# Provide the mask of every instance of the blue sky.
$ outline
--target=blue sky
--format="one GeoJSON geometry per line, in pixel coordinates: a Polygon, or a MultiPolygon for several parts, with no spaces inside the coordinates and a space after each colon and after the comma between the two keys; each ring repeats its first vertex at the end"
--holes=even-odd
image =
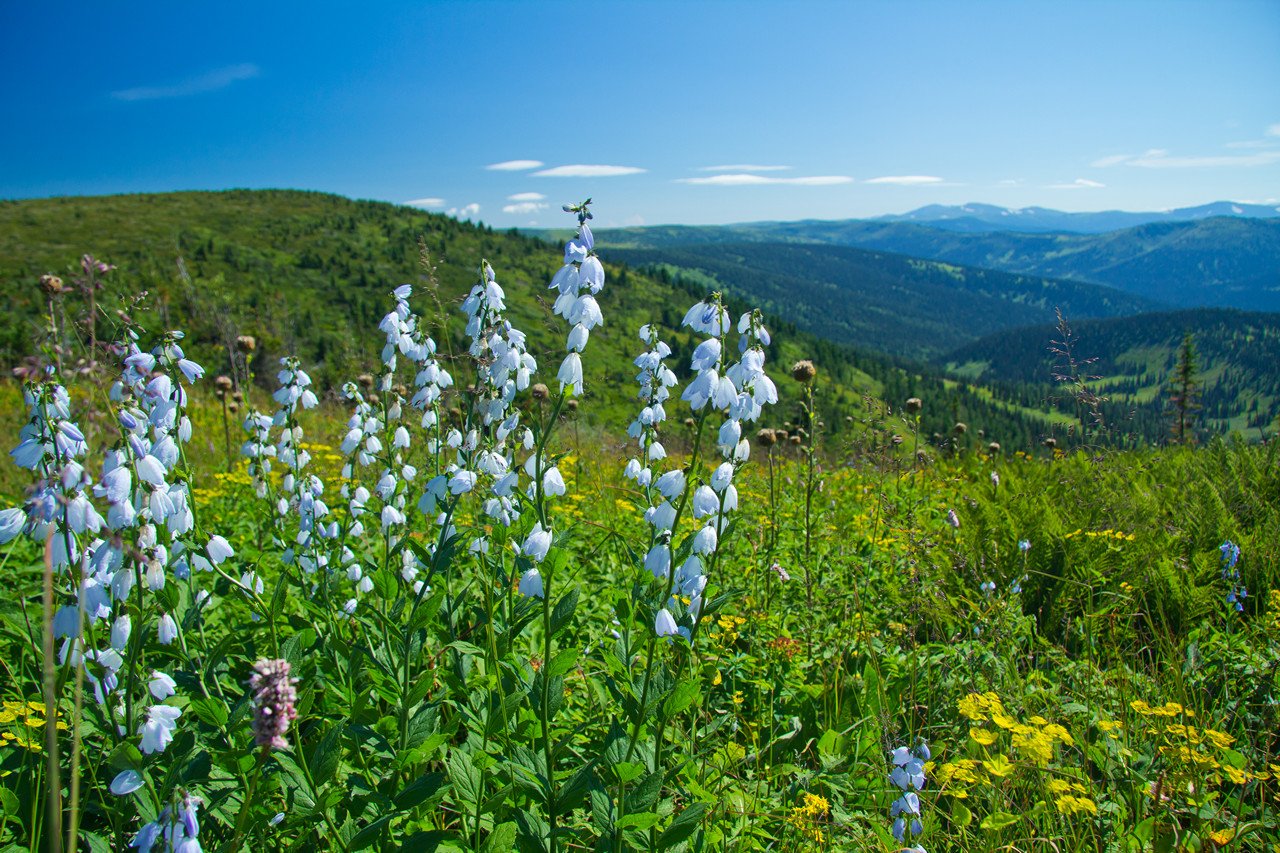
{"type": "Polygon", "coordinates": [[[0,4],[0,198],[256,186],[302,188],[418,205],[499,225],[560,224],[559,203],[592,195],[604,224],[707,223],[775,219],[859,217],[969,201],[1078,210],[1171,208],[1224,199],[1275,203],[1280,188],[1280,2],[909,2],[500,2],[461,2],[76,4],[55,2],[0,4]]]}

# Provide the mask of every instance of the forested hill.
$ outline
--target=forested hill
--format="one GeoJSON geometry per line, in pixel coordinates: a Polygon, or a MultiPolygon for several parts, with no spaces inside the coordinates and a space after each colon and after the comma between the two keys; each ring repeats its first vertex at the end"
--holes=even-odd
{"type": "Polygon", "coordinates": [[[736,296],[757,303],[821,337],[911,358],[931,358],[996,330],[1052,321],[1056,307],[1075,317],[1123,316],[1157,308],[1157,304],[1108,287],[1017,275],[840,246],[743,242],[642,250],[615,250],[611,255],[638,267],[722,288],[736,296]]]}
{"type": "MultiPolygon", "coordinates": [[[[1073,352],[1091,386],[1108,399],[1109,422],[1141,434],[1152,434],[1165,422],[1172,380],[1184,334],[1191,334],[1196,351],[1201,424],[1206,431],[1239,430],[1255,438],[1260,427],[1274,436],[1280,407],[1280,314],[1253,313],[1222,309],[1200,309],[1112,319],[1071,322],[1073,352]]],[[[998,397],[1033,408],[1050,397],[1067,397],[1062,387],[1055,388],[1050,376],[1062,372],[1063,358],[1050,350],[1064,337],[1053,325],[1003,331],[959,348],[945,359],[951,374],[992,386],[998,397]]],[[[1070,412],[1070,404],[1059,407],[1070,412]]]]}
{"type": "MultiPolygon", "coordinates": [[[[442,339],[442,349],[461,348],[456,305],[475,280],[480,259],[488,258],[507,292],[510,319],[528,332],[544,381],[552,382],[563,351],[564,324],[551,315],[546,283],[560,263],[559,249],[538,240],[400,206],[297,191],[226,191],[0,201],[0,362],[11,367],[30,351],[44,321],[43,298],[35,282],[40,274],[55,271],[71,281],[79,255],[88,252],[118,266],[102,299],[107,312],[138,291],[147,291],[152,323],[187,329],[191,350],[214,371],[222,370],[224,347],[242,333],[259,338],[259,377],[269,381],[278,356],[297,353],[323,388],[332,389],[371,366],[382,343],[375,326],[389,307],[389,290],[403,282],[424,282],[421,249],[434,268],[443,312],[451,317],[452,340],[442,339]]],[[[1011,448],[1034,446],[1050,425],[1035,413],[993,403],[978,389],[949,386],[940,369],[826,341],[778,320],[769,362],[785,399],[775,418],[791,418],[795,384],[785,377],[792,361],[815,358],[823,372],[819,401],[830,431],[839,434],[866,419],[866,400],[884,399],[896,405],[911,395],[925,397],[924,429],[945,434],[957,416],[983,428],[1011,448]]],[[[617,444],[634,407],[634,357],[640,346],[635,329],[653,320],[675,330],[688,306],[707,292],[696,283],[653,279],[617,263],[607,239],[597,241],[610,278],[600,299],[606,325],[593,332],[585,364],[588,398],[583,415],[607,428],[617,444]]],[[[674,331],[669,334],[679,375],[687,373],[690,336],[674,331]]],[[[427,288],[419,287],[414,303],[430,322],[439,314],[427,288]]],[[[68,313],[76,315],[79,300],[68,300],[68,313]]]]}
{"type": "Polygon", "coordinates": [[[757,242],[770,243],[814,243],[855,247],[1032,276],[1090,282],[1114,287],[1136,296],[1176,306],[1213,306],[1280,312],[1280,218],[1215,217],[1192,222],[1158,222],[1099,234],[990,232],[966,233],[918,223],[856,220],[751,223],[731,226],[663,226],[611,230],[605,236],[613,242],[637,248],[687,247],[698,244],[757,242]]]}

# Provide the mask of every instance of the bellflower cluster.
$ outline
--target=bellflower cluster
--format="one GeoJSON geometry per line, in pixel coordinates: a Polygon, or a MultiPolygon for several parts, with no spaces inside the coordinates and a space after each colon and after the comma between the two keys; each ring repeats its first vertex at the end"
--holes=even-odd
{"type": "Polygon", "coordinates": [[[273,418],[273,426],[280,430],[276,446],[276,456],[285,470],[282,480],[281,496],[277,499],[276,510],[279,520],[295,515],[299,526],[292,546],[286,547],[282,540],[277,543],[283,550],[282,559],[287,564],[297,563],[308,575],[327,569],[328,557],[321,545],[324,539],[337,537],[339,532],[337,521],[327,521],[329,510],[323,499],[324,485],[320,478],[305,471],[312,457],[303,444],[304,431],[296,419],[297,410],[314,408],[318,403],[315,393],[310,390],[311,380],[295,357],[281,358],[281,369],[277,376],[280,386],[272,395],[279,407],[273,418]]]}
{"type": "MultiPolygon", "coordinates": [[[[905,842],[908,829],[913,837],[923,833],[923,825],[921,821],[921,803],[917,792],[923,789],[926,781],[924,765],[932,756],[928,744],[922,741],[914,750],[903,746],[894,749],[890,757],[894,766],[889,779],[903,794],[892,804],[891,815],[894,819],[892,830],[894,837],[900,842],[905,842]]],[[[924,847],[917,846],[909,849],[923,853],[924,847]]]]}
{"type": "Polygon", "coordinates": [[[202,848],[198,838],[199,833],[198,810],[203,800],[184,791],[177,800],[165,806],[155,820],[142,826],[129,846],[143,853],[148,853],[163,839],[162,849],[174,853],[200,853],[202,848]]]}
{"type": "Polygon", "coordinates": [[[778,402],[777,388],[764,371],[765,349],[771,339],[758,310],[744,313],[737,324],[739,360],[727,367],[725,344],[729,330],[729,316],[716,293],[709,300],[697,303],[685,316],[684,323],[696,331],[710,336],[695,348],[690,367],[699,373],[682,395],[695,412],[707,408],[707,415],[716,414],[723,417],[716,436],[716,444],[724,461],[713,471],[709,482],[698,485],[692,500],[694,517],[703,523],[694,536],[691,556],[681,568],[678,580],[681,594],[691,599],[690,610],[696,623],[700,619],[702,598],[706,583],[701,563],[716,552],[727,525],[727,515],[738,508],[738,493],[733,481],[738,469],[750,458],[750,441],[743,436],[743,423],[757,420],[763,412],[763,407],[778,402]]]}
{"type": "Polygon", "coordinates": [[[589,199],[581,205],[565,206],[565,211],[577,213],[579,228],[577,235],[564,245],[564,265],[554,276],[548,287],[558,293],[553,308],[555,314],[564,318],[572,326],[566,341],[567,354],[557,374],[561,389],[575,395],[583,394],[583,369],[581,357],[592,329],[603,324],[603,317],[595,295],[599,293],[605,282],[605,271],[594,251],[594,238],[587,221],[592,218],[589,199]]]}
{"type": "Polygon", "coordinates": [[[1242,612],[1244,608],[1243,601],[1248,595],[1247,589],[1243,583],[1237,565],[1241,553],[1238,545],[1228,539],[1219,546],[1221,575],[1228,588],[1226,600],[1233,607],[1236,612],[1242,612]]]}

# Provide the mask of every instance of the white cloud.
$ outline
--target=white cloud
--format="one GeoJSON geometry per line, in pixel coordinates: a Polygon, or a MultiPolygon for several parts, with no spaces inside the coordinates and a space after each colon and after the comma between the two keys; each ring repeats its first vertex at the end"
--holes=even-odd
{"type": "Polygon", "coordinates": [[[1017,186],[1021,184],[1021,181],[1017,179],[1003,179],[997,182],[999,186],[1017,186]]]}
{"type": "Polygon", "coordinates": [[[434,197],[417,199],[403,202],[404,205],[427,208],[434,208],[443,207],[445,203],[445,199],[434,197]]]}
{"type": "Polygon", "coordinates": [[[1096,168],[1106,168],[1124,163],[1132,159],[1132,155],[1123,154],[1112,155],[1095,160],[1090,165],[1096,168]]]}
{"type": "Polygon", "coordinates": [[[904,176],[887,176],[879,177],[867,180],[866,183],[871,184],[887,184],[903,186],[915,186],[942,183],[944,178],[934,176],[916,175],[906,175],[904,176]]]}
{"type": "Polygon", "coordinates": [[[544,165],[542,161],[523,159],[525,160],[512,160],[495,163],[485,166],[486,170],[509,171],[521,171],[539,168],[544,165]]]}
{"type": "Polygon", "coordinates": [[[780,184],[806,186],[824,186],[853,183],[853,178],[846,176],[811,176],[784,178],[742,173],[729,173],[706,177],[677,179],[677,182],[695,185],[728,186],[751,186],[780,184]]]}
{"type": "Polygon", "coordinates": [[[698,171],[709,172],[761,172],[784,171],[792,169],[792,167],[787,165],[718,165],[714,166],[701,167],[698,171]]]}
{"type": "Polygon", "coordinates": [[[573,164],[554,167],[533,173],[536,177],[576,177],[581,178],[622,176],[643,173],[648,170],[638,167],[606,165],[573,164]]]}
{"type": "Polygon", "coordinates": [[[547,209],[548,205],[543,203],[528,201],[503,206],[502,211],[508,214],[528,214],[535,213],[541,210],[547,209]]]}
{"type": "Polygon", "coordinates": [[[1052,189],[1066,189],[1070,190],[1079,189],[1105,188],[1105,184],[1091,180],[1082,178],[1078,178],[1069,183],[1061,183],[1049,185],[1045,188],[1052,189]]]}
{"type": "Polygon", "coordinates": [[[1267,150],[1252,154],[1189,156],[1171,156],[1166,149],[1150,149],[1139,156],[1116,155],[1096,161],[1092,164],[1096,167],[1122,165],[1149,168],[1200,168],[1223,167],[1248,167],[1268,165],[1280,161],[1280,150],[1267,150]]]}
{"type": "Polygon", "coordinates": [[[1266,128],[1265,135],[1272,137],[1280,137],[1280,123],[1275,123],[1270,125],[1266,128]]]}
{"type": "Polygon", "coordinates": [[[446,211],[446,215],[461,219],[466,219],[476,215],[480,212],[481,206],[477,203],[473,202],[460,208],[452,207],[446,211]]]}
{"type": "Polygon", "coordinates": [[[251,63],[244,63],[221,68],[165,86],[149,86],[137,87],[111,92],[111,98],[129,102],[183,97],[215,91],[226,87],[238,81],[257,77],[260,73],[259,67],[251,63]]]}
{"type": "Polygon", "coordinates": [[[540,201],[545,200],[546,196],[540,193],[534,192],[523,192],[508,196],[509,201],[521,202],[540,201]]]}

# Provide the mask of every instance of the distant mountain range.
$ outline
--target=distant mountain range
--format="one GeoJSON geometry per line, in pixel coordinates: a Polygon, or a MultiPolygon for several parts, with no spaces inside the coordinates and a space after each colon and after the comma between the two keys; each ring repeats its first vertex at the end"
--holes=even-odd
{"type": "Polygon", "coordinates": [[[1067,212],[1041,207],[1009,208],[977,203],[954,206],[930,205],[903,214],[876,216],[873,221],[918,223],[948,230],[967,232],[1006,231],[1033,233],[1053,232],[1100,233],[1154,223],[1192,222],[1215,217],[1280,218],[1280,206],[1219,201],[1208,204],[1157,212],[1104,211],[1100,212],[1067,212]]]}
{"type": "Polygon", "coordinates": [[[1110,286],[1130,294],[1174,306],[1214,306],[1280,312],[1280,218],[1216,217],[1187,222],[1156,222],[1099,234],[1054,232],[958,231],[915,222],[858,220],[758,223],[724,226],[665,226],[608,230],[600,236],[610,244],[653,249],[685,248],[720,243],[813,243],[855,247],[1044,278],[1066,279],[1110,286]]]}

